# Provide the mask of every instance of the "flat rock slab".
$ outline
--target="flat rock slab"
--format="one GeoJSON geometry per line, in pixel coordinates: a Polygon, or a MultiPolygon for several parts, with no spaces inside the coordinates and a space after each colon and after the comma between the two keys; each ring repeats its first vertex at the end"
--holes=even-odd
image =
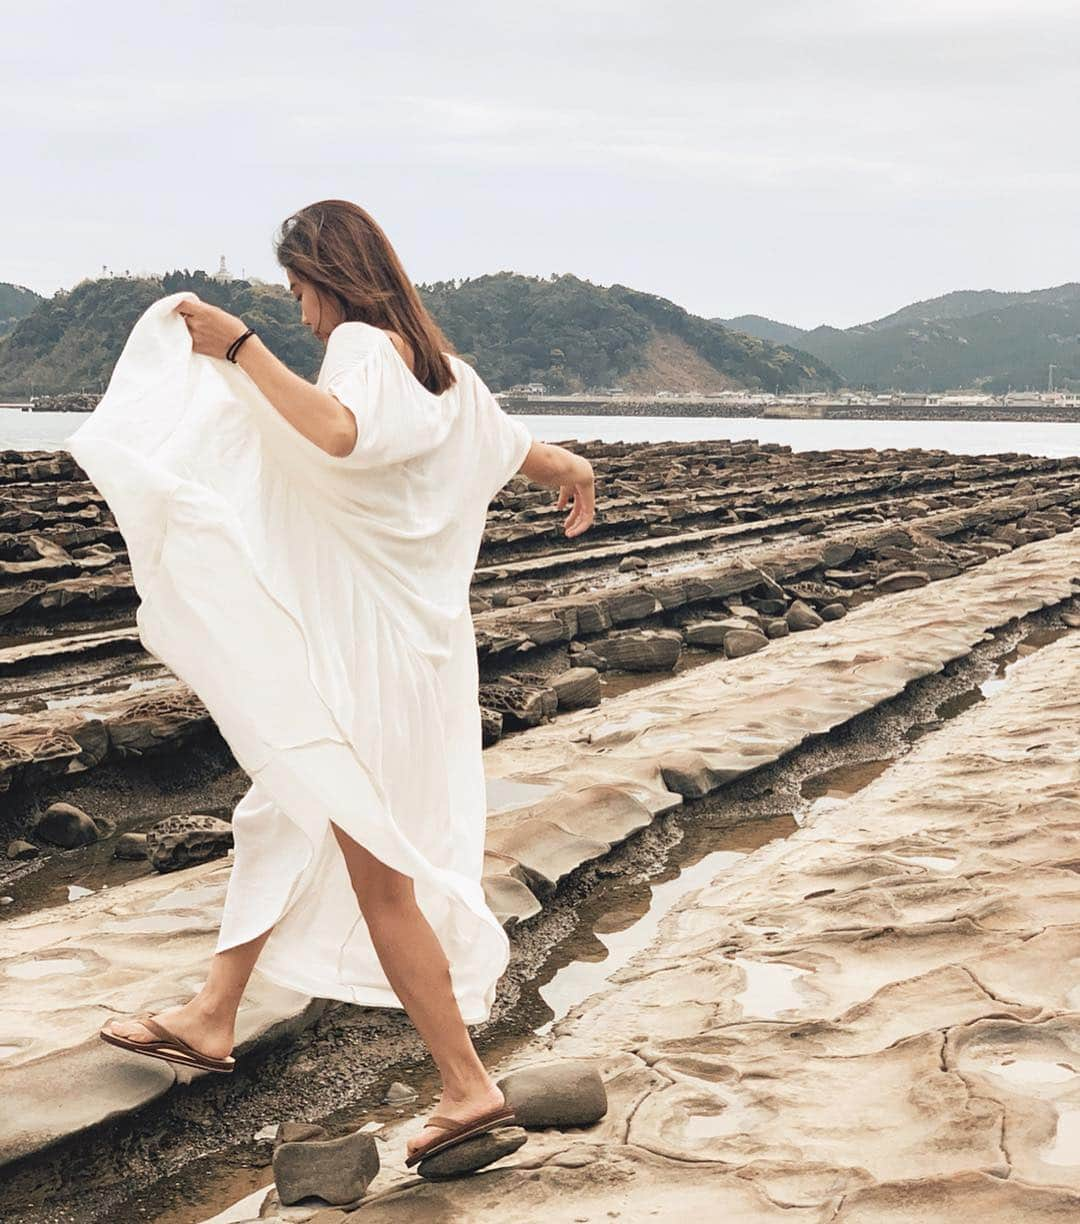
{"type": "Polygon", "coordinates": [[[850,800],[814,807],[803,827],[743,858],[713,882],[684,896],[664,917],[651,943],[496,1075],[571,1058],[592,1062],[604,1081],[609,1110],[592,1127],[537,1130],[511,1166],[462,1182],[420,1187],[394,1171],[396,1151],[421,1120],[388,1130],[386,1165],[354,1221],[445,1219],[494,1221],[682,1218],[688,1212],[731,1221],[805,1220],[871,1224],[977,1219],[999,1224],[1080,1219],[1080,896],[1075,847],[1080,824],[1080,767],[1075,740],[1080,707],[1080,634],[1071,634],[1015,665],[1005,687],[931,735],[850,800]]]}
{"type": "MultiPolygon", "coordinates": [[[[529,731],[484,752],[490,802],[485,887],[504,922],[521,921],[539,911],[541,898],[565,877],[693,794],[704,794],[897,694],[907,683],[966,653],[987,629],[1067,597],[1080,567],[1080,532],[1030,544],[971,572],[867,606],[816,632],[781,640],[742,660],[711,663],[529,731]]],[[[0,1068],[21,1109],[0,1114],[0,1164],[136,1107],[169,1089],[175,1072],[129,1055],[110,1062],[96,1032],[107,1017],[183,1001],[201,985],[213,948],[230,865],[229,859],[186,869],[181,875],[149,878],[0,925],[0,1068]],[[57,1108],[57,1084],[80,1083],[78,1107],[57,1108]]],[[[793,980],[796,999],[813,971],[813,997],[827,1000],[833,1017],[859,1004],[866,981],[884,992],[917,973],[931,975],[954,959],[953,934],[970,927],[971,972],[1004,999],[1023,952],[1010,925],[1053,919],[1072,905],[1065,866],[1050,877],[993,885],[989,870],[1015,872],[1017,862],[975,845],[963,834],[973,787],[985,777],[981,761],[971,761],[971,783],[935,790],[935,812],[948,812],[954,833],[927,851],[924,816],[881,829],[881,841],[908,848],[908,860],[885,848],[849,863],[839,854],[818,855],[805,873],[773,877],[767,894],[754,892],[753,906],[819,944],[771,967],[769,981],[793,980]],[[925,929],[917,939],[880,934],[873,950],[831,927],[869,921],[892,926],[896,915],[918,916],[925,929]],[[935,892],[926,856],[973,871],[966,888],[935,892]],[[855,893],[854,887],[891,875],[927,888],[855,893]],[[814,891],[827,894],[809,904],[801,898],[814,891]]],[[[723,901],[705,931],[687,930],[679,960],[619,987],[626,1005],[604,1004],[612,1035],[654,1032],[642,1016],[663,1017],[669,1036],[688,1039],[739,1016],[738,996],[759,997],[763,972],[728,956],[692,954],[693,940],[741,930],[723,901]]],[[[240,1019],[242,1043],[272,1040],[277,1033],[306,1025],[324,1004],[276,988],[256,972],[240,1019]]],[[[1068,1002],[1062,972],[1035,968],[1031,988],[1048,1008],[1068,1002]]],[[[1062,821],[1070,818],[1073,755],[1062,755],[1054,809],[1062,821]]],[[[1032,871],[1059,845],[1058,833],[1041,825],[1027,836],[1032,871]]],[[[1066,942],[1046,936],[1046,958],[1067,966],[1073,955],[1066,942]]],[[[1036,758],[1020,753],[1012,771],[1021,780],[1036,758]]],[[[1000,835],[1018,853],[1015,826],[1000,835]]],[[[998,732],[1009,743],[1009,714],[998,732]]]]}

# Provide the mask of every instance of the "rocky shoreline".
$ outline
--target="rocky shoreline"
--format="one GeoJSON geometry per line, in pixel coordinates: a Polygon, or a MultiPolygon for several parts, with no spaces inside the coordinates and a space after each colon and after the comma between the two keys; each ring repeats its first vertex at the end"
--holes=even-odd
{"type": "MultiPolygon", "coordinates": [[[[584,443],[598,474],[598,525],[580,541],[565,542],[551,497],[516,477],[493,504],[472,591],[490,804],[484,888],[520,950],[595,870],[653,836],[671,813],[721,797],[728,789],[978,651],[987,632],[1046,608],[1059,608],[1063,633],[1078,618],[1072,599],[1080,573],[1080,461],[1006,455],[957,458],[938,451],[800,453],[757,443],[698,442],[645,445],[584,443]]],[[[0,1134],[0,1158],[23,1191],[75,1134],[131,1111],[165,1108],[179,1081],[164,1064],[144,1074],[101,1055],[93,1036],[103,1015],[176,993],[204,964],[229,866],[227,819],[246,783],[195,696],[141,649],[132,625],[135,596],[123,544],[102,501],[67,454],[2,452],[0,461],[0,786],[0,833],[17,848],[0,875],[0,894],[12,899],[0,916],[0,1074],[28,1105],[0,1134]],[[84,1086],[78,1111],[57,1115],[51,1092],[74,1074],[84,1086]],[[120,974],[124,957],[136,961],[148,937],[169,955],[120,974]],[[50,839],[66,822],[86,843],[63,849],[50,839]],[[142,857],[115,861],[121,845],[142,857]]],[[[319,1001],[283,997],[257,985],[242,1016],[246,1052],[290,1038],[302,1059],[306,1038],[333,1019],[319,1001]]],[[[384,1060],[405,1040],[402,1025],[385,1025],[384,1060]]],[[[193,1083],[194,1100],[214,1101],[220,1090],[193,1083]]]]}

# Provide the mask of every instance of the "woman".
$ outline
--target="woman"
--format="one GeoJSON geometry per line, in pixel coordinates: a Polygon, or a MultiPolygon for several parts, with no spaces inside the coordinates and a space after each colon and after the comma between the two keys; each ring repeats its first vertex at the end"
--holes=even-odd
{"type": "Polygon", "coordinates": [[[283,225],[276,252],[307,325],[327,347],[315,386],[292,373],[260,341],[241,320],[188,294],[154,304],[136,326],[99,407],[68,443],[109,503],[125,537],[141,602],[137,615],[142,642],[200,695],[252,784],[233,812],[235,854],[215,953],[203,988],[186,1004],[106,1024],[101,1037],[128,1050],[217,1071],[231,1071],[236,1012],[252,969],[311,996],[406,1009],[439,1070],[443,1090],[434,1115],[410,1144],[407,1164],[514,1118],[472,1045],[466,1024],[486,1021],[510,947],[480,888],[485,812],[476,653],[467,594],[490,500],[515,470],[559,493],[566,537],[577,537],[593,523],[592,465],[565,449],[533,441],[523,423],[505,413],[469,365],[456,356],[423,305],[383,231],[361,207],[332,199],[303,208],[283,225]]]}

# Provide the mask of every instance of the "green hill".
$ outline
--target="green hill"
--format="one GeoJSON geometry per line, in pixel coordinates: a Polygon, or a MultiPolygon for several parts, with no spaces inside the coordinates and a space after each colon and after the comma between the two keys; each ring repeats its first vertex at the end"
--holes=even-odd
{"type": "MultiPolygon", "coordinates": [[[[942,391],[959,387],[982,387],[991,392],[1046,387],[1049,364],[1055,365],[1054,382],[1058,388],[1080,389],[1080,284],[1071,283],[1033,292],[961,291],[913,304],[880,319],[845,330],[824,326],[792,335],[791,341],[837,370],[849,385],[917,391],[942,391]]],[[[756,316],[742,316],[739,321],[747,332],[772,336],[779,325],[756,316]]]]}
{"type": "Polygon", "coordinates": [[[42,300],[0,344],[0,390],[49,394],[81,390],[100,391],[107,385],[112,368],[135,321],[154,300],[190,288],[205,300],[244,316],[283,360],[307,376],[317,370],[322,348],[298,322],[296,302],[283,286],[265,286],[238,280],[218,285],[202,271],[168,273],[162,278],[109,278],[83,281],[77,287],[42,300]]]}
{"type": "Polygon", "coordinates": [[[22,286],[0,281],[0,338],[10,332],[20,320],[28,315],[42,299],[37,293],[22,286]]]}
{"type": "MultiPolygon", "coordinates": [[[[631,392],[650,394],[659,389],[707,392],[733,387],[791,390],[836,385],[837,374],[811,355],[729,330],[716,323],[692,315],[668,300],[620,286],[601,287],[571,275],[538,278],[506,273],[418,286],[422,296],[453,344],[495,391],[526,382],[543,382],[551,391],[563,393],[618,384],[631,392]]],[[[0,345],[0,391],[48,393],[102,389],[136,318],[157,298],[185,288],[245,318],[280,358],[307,378],[315,375],[323,350],[300,323],[296,303],[283,287],[236,281],[219,284],[200,272],[171,272],[161,279],[115,278],[88,281],[40,302],[0,345]]]]}

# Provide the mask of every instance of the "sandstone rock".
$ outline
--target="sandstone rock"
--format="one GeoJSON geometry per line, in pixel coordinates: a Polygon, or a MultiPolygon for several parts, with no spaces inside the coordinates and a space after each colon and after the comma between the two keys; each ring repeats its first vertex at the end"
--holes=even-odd
{"type": "Polygon", "coordinates": [[[78,807],[62,802],[58,802],[51,805],[35,824],[33,832],[43,840],[68,849],[90,844],[99,840],[99,832],[92,818],[78,807]]]}
{"type": "Polygon", "coordinates": [[[501,1127],[496,1130],[474,1137],[423,1160],[416,1166],[416,1170],[424,1179],[436,1181],[455,1177],[472,1172],[484,1167],[522,1147],[528,1138],[526,1131],[520,1127],[501,1127]]]}
{"type": "Polygon", "coordinates": [[[586,648],[575,654],[570,660],[572,668],[591,668],[602,672],[607,670],[609,666],[608,660],[591,649],[586,648]]]}
{"type": "Polygon", "coordinates": [[[880,594],[893,593],[922,587],[928,584],[930,580],[929,576],[925,571],[911,570],[900,570],[879,579],[875,586],[875,590],[880,594]]]}
{"type": "Polygon", "coordinates": [[[788,610],[785,619],[790,630],[796,632],[817,628],[823,623],[822,618],[805,603],[801,600],[796,600],[788,610]]]}
{"type": "Polygon", "coordinates": [[[606,1090],[602,1078],[592,1063],[584,1061],[563,1061],[527,1066],[509,1073],[497,1081],[520,1126],[536,1128],[592,1125],[605,1116],[608,1106],[606,1090]]]}
{"type": "Polygon", "coordinates": [[[176,870],[226,854],[233,843],[232,829],[228,822],[205,815],[174,815],[159,821],[147,831],[146,853],[151,865],[156,869],[163,872],[176,870]]]}
{"type": "Polygon", "coordinates": [[[762,633],[756,630],[746,629],[736,629],[728,633],[724,639],[724,653],[730,659],[739,658],[761,649],[768,643],[768,638],[762,633]]]}
{"type": "Polygon", "coordinates": [[[118,839],[112,856],[119,859],[136,860],[147,858],[147,834],[137,832],[128,832],[121,835],[118,839]]]}
{"type": "Polygon", "coordinates": [[[370,1134],[357,1131],[338,1139],[282,1142],[274,1151],[272,1161],[275,1184],[282,1204],[289,1205],[314,1195],[332,1205],[351,1203],[361,1198],[379,1170],[379,1157],[375,1142],[370,1134]]]}
{"type": "Polygon", "coordinates": [[[1063,623],[1066,627],[1075,629],[1080,627],[1080,614],[1071,612],[1063,612],[1061,618],[1063,623]]]}
{"type": "Polygon", "coordinates": [[[765,633],[768,638],[774,639],[789,635],[791,631],[786,619],[782,617],[766,620],[764,628],[765,633]]]}
{"type": "Polygon", "coordinates": [[[27,841],[20,839],[15,839],[9,843],[6,851],[8,860],[28,860],[37,856],[39,852],[37,847],[27,841]]]}
{"type": "Polygon", "coordinates": [[[820,615],[824,621],[834,621],[842,618],[847,614],[847,609],[844,604],[838,602],[833,604],[826,605],[820,609],[820,615]]]}
{"type": "Polygon", "coordinates": [[[505,607],[515,607],[524,606],[534,602],[526,596],[518,594],[507,596],[505,603],[505,607]]]}
{"type": "Polygon", "coordinates": [[[390,1084],[383,1098],[384,1103],[395,1104],[415,1099],[418,1095],[417,1091],[410,1086],[399,1081],[395,1081],[390,1084]]]}
{"type": "Polygon", "coordinates": [[[675,630],[628,630],[627,632],[600,639],[592,643],[592,650],[607,659],[609,666],[638,672],[672,670],[682,650],[682,636],[675,630]]]}
{"type": "Polygon", "coordinates": [[[739,619],[731,618],[719,620],[706,620],[688,623],[682,629],[687,644],[702,647],[719,648],[723,646],[724,640],[728,633],[739,630],[745,631],[748,627],[747,623],[739,619]]]}
{"type": "Polygon", "coordinates": [[[619,562],[618,569],[619,572],[627,572],[639,570],[647,568],[648,562],[642,557],[635,555],[628,555],[619,562]]]}
{"type": "Polygon", "coordinates": [[[552,679],[551,686],[558,696],[558,708],[562,710],[591,707],[601,704],[600,672],[595,668],[576,665],[552,679]]]}
{"type": "Polygon", "coordinates": [[[330,1138],[328,1131],[320,1125],[312,1123],[287,1121],[278,1124],[274,1137],[274,1144],[275,1148],[284,1143],[317,1140],[326,1140],[330,1138]]]}
{"type": "Polygon", "coordinates": [[[846,588],[856,588],[870,584],[874,579],[873,573],[868,570],[861,569],[859,570],[827,570],[824,575],[826,581],[838,586],[846,588]]]}

